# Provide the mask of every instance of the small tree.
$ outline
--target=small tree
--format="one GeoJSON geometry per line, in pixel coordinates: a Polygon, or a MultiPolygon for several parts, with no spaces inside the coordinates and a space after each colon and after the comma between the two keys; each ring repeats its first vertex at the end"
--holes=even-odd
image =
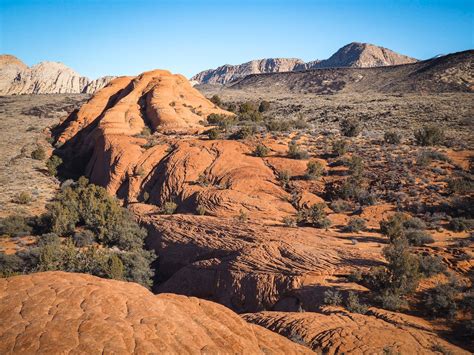
{"type": "Polygon", "coordinates": [[[349,292],[348,295],[345,305],[346,309],[353,313],[358,313],[363,314],[367,313],[368,309],[368,307],[364,304],[360,302],[358,297],[356,293],[352,292],[349,292]]]}
{"type": "Polygon", "coordinates": [[[323,228],[327,229],[331,225],[331,221],[327,217],[326,211],[325,210],[327,207],[325,203],[318,203],[311,206],[310,208],[299,211],[298,216],[298,222],[303,222],[311,224],[318,228],[323,228]]]}
{"type": "Polygon", "coordinates": [[[354,137],[358,136],[361,131],[361,128],[359,120],[353,118],[349,118],[347,119],[343,119],[340,123],[340,128],[342,135],[346,136],[347,137],[354,137]]]}
{"type": "Polygon", "coordinates": [[[215,95],[217,94],[213,95],[210,99],[211,102],[217,106],[221,107],[222,106],[222,102],[221,98],[217,95],[215,95]]]}

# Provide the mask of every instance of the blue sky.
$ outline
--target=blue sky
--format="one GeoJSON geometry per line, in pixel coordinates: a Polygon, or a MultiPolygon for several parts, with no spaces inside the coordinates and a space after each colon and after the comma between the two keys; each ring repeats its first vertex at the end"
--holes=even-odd
{"type": "Polygon", "coordinates": [[[424,59],[437,55],[474,48],[474,0],[452,0],[424,1],[420,0],[378,1],[355,0],[299,1],[260,0],[154,1],[137,0],[133,1],[103,0],[36,1],[0,0],[0,53],[14,54],[30,66],[44,60],[61,61],[81,74],[93,78],[104,75],[134,75],[149,69],[160,68],[190,76],[202,70],[228,63],[237,64],[253,59],[269,57],[296,57],[304,60],[325,59],[345,44],[355,41],[377,44],[414,57],[424,59]]]}

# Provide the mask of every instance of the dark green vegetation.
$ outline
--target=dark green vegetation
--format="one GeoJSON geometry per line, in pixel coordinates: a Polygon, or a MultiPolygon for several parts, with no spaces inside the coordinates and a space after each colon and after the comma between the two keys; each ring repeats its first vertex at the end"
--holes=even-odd
{"type": "Polygon", "coordinates": [[[121,206],[115,198],[109,195],[104,188],[88,183],[87,179],[81,177],[78,182],[64,187],[53,202],[47,205],[47,212],[41,217],[29,220],[23,217],[11,216],[1,220],[1,233],[11,236],[20,236],[30,234],[33,230],[37,236],[38,245],[12,256],[1,256],[1,274],[5,276],[20,273],[54,270],[88,273],[101,277],[119,279],[137,282],[150,288],[152,281],[153,271],[150,266],[155,257],[154,253],[144,249],[144,240],[147,233],[133,219],[129,211],[121,206]]]}

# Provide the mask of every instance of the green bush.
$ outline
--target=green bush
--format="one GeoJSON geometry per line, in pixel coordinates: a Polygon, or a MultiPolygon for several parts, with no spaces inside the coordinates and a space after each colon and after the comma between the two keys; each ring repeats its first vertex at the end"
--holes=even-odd
{"type": "Polygon", "coordinates": [[[290,143],[288,147],[288,156],[293,159],[308,159],[309,157],[309,155],[307,151],[303,150],[301,150],[299,146],[295,143],[290,143]]]}
{"type": "Polygon", "coordinates": [[[349,173],[351,174],[353,178],[358,179],[362,178],[364,171],[364,163],[363,159],[359,156],[355,155],[352,155],[350,159],[346,163],[349,169],[349,173]]]}
{"type": "Polygon", "coordinates": [[[462,195],[465,195],[470,194],[474,192],[474,182],[471,176],[462,176],[464,177],[457,178],[453,178],[448,180],[448,188],[453,195],[454,193],[462,195]]]}
{"type": "Polygon", "coordinates": [[[221,131],[213,127],[213,129],[207,130],[206,133],[208,137],[210,140],[214,140],[219,139],[221,131]]]}
{"type": "Polygon", "coordinates": [[[24,268],[24,263],[22,259],[18,256],[14,254],[10,255],[0,253],[0,276],[1,278],[13,276],[21,274],[24,268]]]}
{"type": "Polygon", "coordinates": [[[354,137],[358,136],[361,131],[361,128],[359,120],[352,118],[347,118],[349,119],[344,119],[340,122],[340,126],[341,134],[347,137],[354,137]]]}
{"type": "Polygon", "coordinates": [[[46,152],[42,145],[38,145],[36,149],[32,151],[31,156],[32,159],[38,160],[42,160],[46,159],[46,152]]]}
{"type": "Polygon", "coordinates": [[[46,163],[46,167],[49,174],[49,175],[54,176],[56,176],[58,172],[58,168],[62,163],[63,162],[61,158],[56,155],[52,155],[48,160],[46,163]]]}
{"type": "Polygon", "coordinates": [[[329,289],[324,292],[324,304],[334,306],[338,306],[342,304],[342,297],[340,293],[336,290],[334,291],[330,289],[329,289]]]}
{"type": "Polygon", "coordinates": [[[313,205],[309,208],[298,211],[297,221],[299,222],[311,224],[315,227],[320,228],[327,228],[331,225],[331,221],[327,217],[326,211],[325,210],[327,207],[325,203],[318,203],[313,205]]]}
{"type": "Polygon", "coordinates": [[[283,188],[287,188],[289,185],[291,178],[291,176],[289,172],[285,170],[286,171],[282,171],[278,172],[278,178],[281,183],[283,188]]]}
{"type": "Polygon", "coordinates": [[[210,99],[211,102],[217,106],[222,107],[222,102],[221,98],[217,95],[213,95],[210,99]]]}
{"type": "Polygon", "coordinates": [[[95,236],[93,232],[89,230],[85,229],[86,230],[80,230],[75,232],[73,236],[73,239],[77,247],[85,247],[91,245],[95,240],[95,236]]]}
{"type": "Polygon", "coordinates": [[[241,127],[239,130],[232,135],[232,139],[246,139],[256,134],[257,132],[256,126],[251,125],[248,125],[241,127]]]}
{"type": "Polygon", "coordinates": [[[290,128],[290,123],[289,121],[273,119],[271,120],[266,121],[265,125],[268,131],[273,132],[285,132],[289,130],[290,128]]]}
{"type": "Polygon", "coordinates": [[[294,218],[290,216],[287,216],[283,218],[283,222],[286,227],[292,228],[297,227],[297,220],[294,218]]]}
{"type": "Polygon", "coordinates": [[[437,256],[432,256],[429,255],[425,256],[420,256],[419,260],[419,264],[420,272],[426,277],[430,277],[435,275],[441,273],[445,272],[447,268],[445,264],[443,262],[441,257],[437,256]]]}
{"type": "Polygon", "coordinates": [[[255,149],[253,153],[254,156],[259,157],[265,157],[267,156],[269,152],[269,148],[262,144],[258,144],[255,149]]]}
{"type": "Polygon", "coordinates": [[[443,284],[439,284],[426,295],[425,302],[426,308],[432,316],[437,317],[445,317],[452,320],[455,316],[458,309],[458,305],[456,301],[457,297],[460,293],[460,290],[455,280],[451,280],[450,282],[443,284]]]}
{"type": "Polygon", "coordinates": [[[417,145],[424,146],[431,146],[438,145],[444,143],[445,137],[443,129],[437,126],[432,125],[430,126],[426,126],[414,132],[414,134],[417,145]]]}
{"type": "Polygon", "coordinates": [[[362,231],[366,229],[366,223],[365,219],[355,216],[354,216],[350,218],[348,224],[345,229],[345,231],[350,232],[357,232],[362,231]]]}
{"type": "Polygon", "coordinates": [[[331,202],[330,207],[333,211],[337,213],[344,212],[348,212],[352,210],[353,209],[353,205],[349,202],[341,199],[337,199],[337,200],[331,202]]]}
{"type": "Polygon", "coordinates": [[[422,246],[422,245],[434,243],[434,239],[433,238],[430,234],[423,230],[412,229],[408,229],[405,233],[405,236],[408,241],[410,245],[418,246],[422,246]]]}
{"type": "Polygon", "coordinates": [[[24,236],[31,235],[32,231],[32,227],[30,226],[26,217],[19,215],[10,215],[10,216],[0,219],[0,235],[7,235],[13,237],[19,237],[24,236]]]}
{"type": "Polygon", "coordinates": [[[207,210],[206,209],[203,205],[199,204],[198,204],[196,208],[196,211],[198,215],[205,215],[207,214],[207,210]]]}
{"type": "Polygon", "coordinates": [[[334,155],[339,156],[343,156],[347,151],[347,142],[344,140],[338,140],[332,143],[332,151],[334,155]]]}
{"type": "Polygon", "coordinates": [[[360,302],[358,297],[356,293],[352,292],[348,292],[348,297],[345,303],[345,305],[346,309],[353,313],[366,314],[368,310],[368,307],[364,304],[360,302]]]}
{"type": "Polygon", "coordinates": [[[399,144],[401,141],[401,136],[398,132],[394,131],[386,131],[384,135],[384,141],[389,144],[399,144]]]}
{"type": "Polygon", "coordinates": [[[307,163],[307,167],[305,175],[306,180],[314,180],[319,178],[323,175],[324,171],[324,166],[318,161],[317,161],[312,160],[307,163]]]}

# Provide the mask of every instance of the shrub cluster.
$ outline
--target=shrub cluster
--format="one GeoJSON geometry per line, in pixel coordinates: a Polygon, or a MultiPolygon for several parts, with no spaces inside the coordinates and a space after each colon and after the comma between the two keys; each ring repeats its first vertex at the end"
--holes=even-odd
{"type": "MultiPolygon", "coordinates": [[[[76,272],[84,272],[103,277],[112,277],[137,282],[145,286],[150,286],[153,273],[150,265],[154,258],[154,253],[144,249],[144,240],[147,234],[145,230],[139,227],[128,210],[120,206],[117,199],[109,195],[104,188],[88,183],[87,179],[81,177],[77,183],[64,187],[53,202],[47,205],[47,213],[41,219],[44,228],[48,233],[39,237],[37,246],[19,256],[21,260],[18,267],[14,268],[10,266],[1,265],[2,270],[7,269],[11,272],[29,272],[49,270],[60,270],[76,272]],[[59,239],[58,234],[64,237],[59,239]]],[[[9,235],[16,236],[30,234],[32,230],[26,218],[17,216],[12,216],[2,220],[1,227],[1,232],[9,235]]]]}
{"type": "Polygon", "coordinates": [[[297,219],[298,223],[306,223],[318,228],[327,228],[331,225],[331,221],[327,218],[327,214],[325,210],[327,207],[325,203],[318,203],[313,205],[309,208],[303,209],[298,212],[297,219]]]}
{"type": "Polygon", "coordinates": [[[417,145],[424,146],[431,146],[443,144],[445,139],[445,135],[443,129],[437,126],[432,125],[430,126],[426,126],[419,129],[414,132],[415,141],[417,145]]]}
{"type": "Polygon", "coordinates": [[[393,242],[398,239],[404,239],[411,245],[420,246],[426,244],[433,243],[434,241],[430,234],[425,231],[426,226],[424,222],[418,218],[413,218],[403,213],[396,213],[387,220],[381,221],[380,226],[381,232],[393,242]]]}
{"type": "Polygon", "coordinates": [[[349,118],[341,120],[340,125],[341,134],[347,137],[355,137],[359,135],[362,129],[359,120],[352,118],[349,118]]]}
{"type": "Polygon", "coordinates": [[[309,157],[309,153],[306,151],[301,149],[298,144],[297,144],[293,142],[289,144],[288,149],[288,157],[292,158],[293,159],[308,159],[309,157]]]}
{"type": "Polygon", "coordinates": [[[319,178],[323,175],[324,171],[324,165],[318,161],[317,161],[312,160],[307,163],[307,167],[305,175],[306,180],[314,180],[319,178]]]}

